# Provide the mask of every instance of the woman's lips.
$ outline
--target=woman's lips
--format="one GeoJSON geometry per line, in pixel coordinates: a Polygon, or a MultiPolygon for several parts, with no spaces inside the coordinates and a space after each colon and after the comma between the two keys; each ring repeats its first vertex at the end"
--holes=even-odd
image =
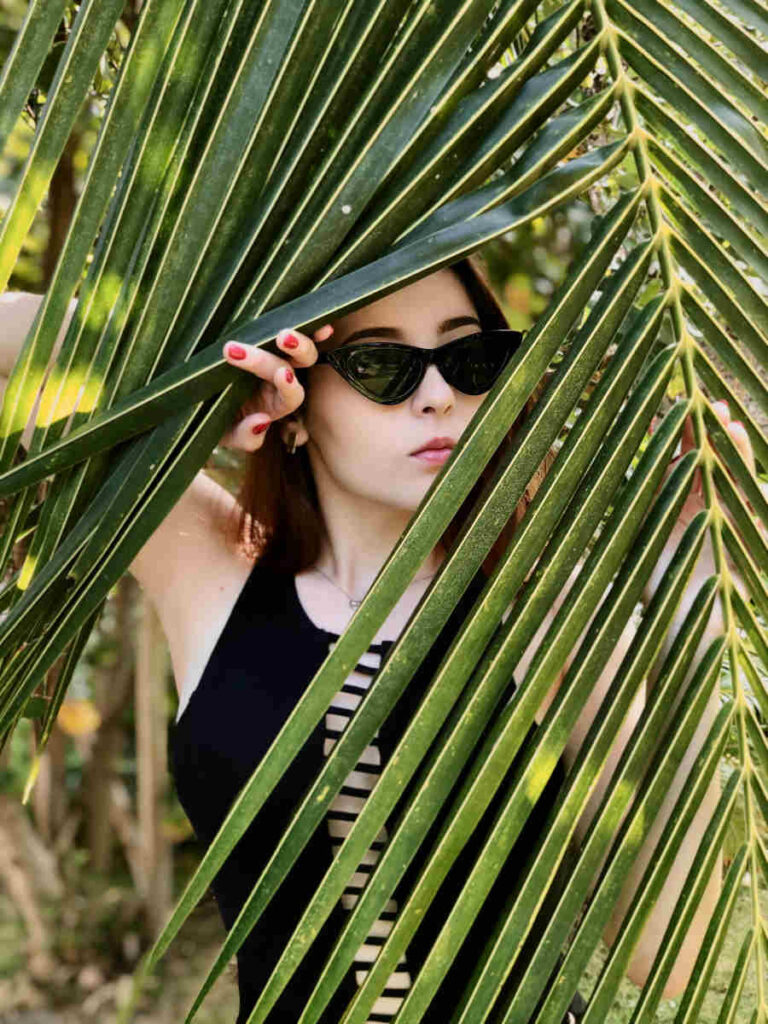
{"type": "Polygon", "coordinates": [[[449,447],[437,449],[425,449],[410,456],[428,463],[441,464],[447,461],[453,449],[449,447]]]}

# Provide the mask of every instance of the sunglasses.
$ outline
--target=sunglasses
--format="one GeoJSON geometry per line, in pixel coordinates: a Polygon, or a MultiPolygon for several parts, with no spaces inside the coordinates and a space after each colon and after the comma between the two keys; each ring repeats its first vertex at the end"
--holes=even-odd
{"type": "Polygon", "coordinates": [[[380,404],[396,404],[404,401],[418,388],[430,364],[435,363],[446,381],[457,390],[468,395],[481,394],[489,390],[514,352],[519,348],[523,335],[521,331],[500,329],[475,332],[433,349],[429,349],[391,342],[361,342],[319,354],[317,364],[329,363],[346,381],[367,398],[380,404]]]}

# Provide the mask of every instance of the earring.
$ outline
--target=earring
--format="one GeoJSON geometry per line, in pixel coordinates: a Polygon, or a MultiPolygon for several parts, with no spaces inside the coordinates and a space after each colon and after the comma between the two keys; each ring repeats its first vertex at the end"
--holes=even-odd
{"type": "Polygon", "coordinates": [[[288,446],[288,453],[292,455],[296,454],[297,446],[297,432],[292,430],[291,435],[291,441],[288,446]]]}

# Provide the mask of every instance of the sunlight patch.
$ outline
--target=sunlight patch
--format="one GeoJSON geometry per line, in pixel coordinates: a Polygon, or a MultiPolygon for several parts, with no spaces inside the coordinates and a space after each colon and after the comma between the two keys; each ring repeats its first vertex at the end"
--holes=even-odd
{"type": "Polygon", "coordinates": [[[74,410],[83,413],[93,412],[97,407],[98,398],[103,385],[92,376],[87,380],[88,367],[80,369],[72,367],[65,378],[57,367],[52,371],[42,398],[37,418],[37,425],[48,427],[54,420],[58,421],[68,418],[74,410]],[[57,393],[63,382],[64,386],[60,394],[57,393]]]}

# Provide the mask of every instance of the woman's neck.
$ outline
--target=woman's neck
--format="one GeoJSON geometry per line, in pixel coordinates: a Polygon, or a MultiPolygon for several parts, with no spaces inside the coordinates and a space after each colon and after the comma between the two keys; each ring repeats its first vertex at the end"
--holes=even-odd
{"type": "MultiPolygon", "coordinates": [[[[341,553],[334,549],[330,542],[326,539],[320,555],[316,561],[314,568],[321,572],[349,596],[358,599],[369,590],[390,553],[391,549],[382,557],[378,559],[371,558],[371,552],[358,553],[343,544],[341,553]]],[[[412,583],[434,575],[445,558],[445,551],[439,543],[415,573],[412,583]]]]}
{"type": "MultiPolygon", "coordinates": [[[[315,564],[347,594],[357,599],[368,591],[411,521],[414,510],[397,508],[343,491],[332,481],[323,479],[317,483],[324,535],[320,552],[315,564]]],[[[444,551],[439,543],[414,574],[414,579],[435,573],[444,558],[444,551]]]]}

